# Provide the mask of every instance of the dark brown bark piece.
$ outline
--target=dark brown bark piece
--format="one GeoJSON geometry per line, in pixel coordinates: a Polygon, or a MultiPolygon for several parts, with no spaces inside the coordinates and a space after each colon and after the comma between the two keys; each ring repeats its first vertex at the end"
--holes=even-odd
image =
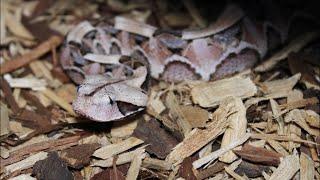
{"type": "Polygon", "coordinates": [[[30,93],[30,91],[24,90],[21,91],[21,92],[24,99],[25,99],[29,102],[28,103],[36,107],[37,108],[36,112],[42,115],[46,115],[48,119],[49,118],[51,117],[51,113],[40,101],[37,97],[30,93]]]}
{"type": "Polygon", "coordinates": [[[179,169],[179,176],[187,180],[195,180],[197,179],[193,171],[193,169],[192,162],[196,159],[192,157],[188,157],[184,159],[179,169]]]}
{"type": "Polygon", "coordinates": [[[149,153],[156,155],[158,158],[163,159],[170,153],[171,149],[177,145],[178,141],[168,132],[159,126],[161,126],[161,125],[157,120],[153,119],[151,119],[151,120],[147,122],[143,121],[139,121],[138,125],[133,134],[136,137],[143,140],[145,143],[150,145],[146,147],[146,151],[149,153]]]}
{"type": "Polygon", "coordinates": [[[119,170],[117,169],[119,168],[107,168],[107,169],[99,173],[94,175],[91,179],[92,180],[107,180],[105,179],[112,180],[124,180],[125,178],[124,174],[119,170]]]}
{"type": "Polygon", "coordinates": [[[59,157],[57,153],[58,152],[51,152],[46,159],[36,162],[34,166],[33,167],[33,174],[38,178],[36,179],[47,180],[57,180],[55,179],[64,180],[73,180],[74,178],[72,173],[68,170],[67,166],[59,157]]]}
{"type": "Polygon", "coordinates": [[[12,91],[10,86],[6,80],[1,77],[0,80],[0,86],[3,92],[4,96],[5,99],[7,103],[15,115],[16,114],[18,113],[20,109],[12,94],[12,91]]]}
{"type": "Polygon", "coordinates": [[[247,144],[240,150],[234,150],[233,152],[235,153],[242,158],[249,161],[259,163],[266,165],[278,166],[280,162],[280,158],[282,155],[278,153],[262,148],[258,147],[255,147],[248,144],[247,144]]]}
{"type": "Polygon", "coordinates": [[[100,147],[100,145],[98,144],[83,144],[73,147],[72,147],[61,152],[60,156],[68,165],[69,166],[73,168],[78,169],[82,168],[84,166],[88,165],[90,161],[90,157],[96,149],[100,147]]]}
{"type": "Polygon", "coordinates": [[[263,171],[268,171],[269,169],[269,167],[267,166],[259,165],[251,163],[244,161],[241,162],[241,163],[235,171],[237,174],[241,175],[241,176],[245,174],[247,177],[251,178],[255,178],[261,176],[263,171]]]}
{"type": "Polygon", "coordinates": [[[316,148],[318,156],[320,157],[320,136],[316,136],[318,137],[315,137],[315,142],[317,143],[316,148]]]}
{"type": "Polygon", "coordinates": [[[197,179],[201,179],[199,180],[205,179],[209,177],[213,176],[217,173],[225,169],[223,168],[228,164],[226,164],[222,162],[218,162],[213,165],[205,169],[199,171],[196,176],[197,176],[197,179]]]}
{"type": "Polygon", "coordinates": [[[309,58],[313,58],[304,53],[290,53],[288,57],[288,62],[291,73],[294,74],[301,73],[301,79],[302,81],[306,81],[310,83],[315,85],[318,84],[315,78],[315,74],[312,69],[312,65],[308,64],[306,59],[309,58]]]}

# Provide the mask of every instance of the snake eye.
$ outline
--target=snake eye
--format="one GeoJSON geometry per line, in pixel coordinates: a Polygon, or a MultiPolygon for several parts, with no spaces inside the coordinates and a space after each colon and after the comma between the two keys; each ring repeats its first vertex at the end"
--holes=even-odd
{"type": "Polygon", "coordinates": [[[79,93],[79,89],[80,89],[82,85],[79,85],[77,88],[77,93],[79,93]]]}
{"type": "Polygon", "coordinates": [[[114,103],[114,101],[109,97],[111,96],[108,96],[110,101],[110,104],[113,105],[114,103]]]}

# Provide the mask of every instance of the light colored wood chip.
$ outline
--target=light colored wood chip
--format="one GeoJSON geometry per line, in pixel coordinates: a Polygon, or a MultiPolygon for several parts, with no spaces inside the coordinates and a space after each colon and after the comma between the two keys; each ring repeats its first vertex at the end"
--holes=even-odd
{"type": "Polygon", "coordinates": [[[144,159],[146,154],[144,153],[136,153],[133,159],[127,172],[126,180],[136,180],[138,176],[142,162],[142,159],[144,159]]]}
{"type": "Polygon", "coordinates": [[[114,27],[117,29],[126,31],[137,34],[147,37],[152,37],[157,28],[153,26],[140,22],[129,19],[124,17],[118,16],[116,17],[115,18],[115,23],[114,27]]]}
{"type": "Polygon", "coordinates": [[[300,178],[301,180],[305,179],[306,180],[311,179],[309,180],[314,179],[315,172],[314,163],[313,161],[309,156],[302,152],[300,156],[300,178]]]}
{"type": "Polygon", "coordinates": [[[320,115],[315,112],[311,110],[307,110],[306,113],[307,114],[306,121],[309,125],[316,128],[320,128],[320,115]]]}
{"type": "Polygon", "coordinates": [[[273,92],[275,93],[264,95],[266,96],[260,97],[256,97],[248,99],[245,103],[245,107],[248,108],[253,105],[256,104],[257,104],[262,101],[266,101],[271,99],[275,99],[287,97],[288,93],[289,92],[273,92]]]}
{"type": "MultiPolygon", "coordinates": [[[[240,139],[245,136],[247,127],[246,110],[240,98],[232,98],[233,104],[234,102],[235,113],[229,116],[229,118],[228,118],[230,122],[223,136],[223,138],[221,144],[221,148],[229,147],[228,146],[228,145],[240,139]]],[[[232,151],[228,151],[230,152],[227,152],[219,158],[219,160],[226,163],[230,163],[237,159],[237,157],[232,151]]]]}
{"type": "Polygon", "coordinates": [[[36,154],[30,156],[23,160],[13,164],[9,165],[5,167],[4,168],[5,173],[8,174],[18,170],[23,170],[32,167],[37,161],[42,160],[46,158],[47,158],[48,153],[43,151],[36,154]]]}
{"type": "Polygon", "coordinates": [[[152,108],[154,112],[156,112],[158,114],[162,113],[166,108],[162,101],[161,101],[160,97],[160,93],[157,92],[153,89],[151,89],[151,92],[149,96],[147,108],[152,108]]]}
{"type": "Polygon", "coordinates": [[[138,119],[134,120],[130,119],[127,120],[117,121],[116,120],[113,124],[110,132],[112,137],[114,137],[121,138],[130,136],[133,132],[136,127],[137,127],[138,119]]]}
{"type": "Polygon", "coordinates": [[[47,79],[48,80],[52,81],[54,79],[51,73],[49,68],[47,67],[43,61],[37,60],[38,61],[31,62],[30,65],[29,65],[34,75],[39,78],[43,77],[47,79]]]}
{"type": "MultiPolygon", "coordinates": [[[[146,151],[145,150],[144,148],[138,148],[138,149],[118,155],[117,162],[116,160],[116,165],[120,165],[131,162],[134,158],[136,154],[140,154],[146,151]]],[[[112,167],[113,165],[113,158],[115,157],[110,157],[110,158],[103,160],[98,160],[94,162],[93,163],[91,166],[108,167],[112,167]]]]}
{"type": "Polygon", "coordinates": [[[125,140],[115,144],[111,144],[100,148],[96,150],[93,154],[93,156],[103,159],[107,159],[113,156],[121,153],[131,148],[143,143],[143,141],[137,138],[133,137],[129,137],[129,138],[125,140]]]}
{"type": "Polygon", "coordinates": [[[225,131],[226,127],[229,123],[229,118],[230,114],[234,113],[235,108],[233,103],[230,103],[231,99],[228,98],[222,101],[220,106],[213,114],[213,121],[209,123],[205,129],[196,129],[198,128],[193,129],[183,141],[179,143],[167,157],[168,162],[176,165],[181,163],[183,159],[190,156],[194,153],[199,150],[207,144],[225,131]]]}
{"type": "Polygon", "coordinates": [[[277,169],[276,169],[270,177],[269,180],[290,180],[300,168],[299,157],[297,154],[292,154],[294,155],[289,155],[285,157],[284,158],[281,162],[277,169]]]}
{"type": "MultiPolygon", "coordinates": [[[[10,31],[11,32],[15,35],[19,37],[24,38],[28,40],[33,40],[35,39],[33,35],[24,27],[21,21],[21,19],[17,18],[20,16],[21,18],[22,8],[17,8],[16,11],[16,15],[14,15],[11,13],[7,11],[6,10],[5,17],[5,22],[6,26],[10,31]]],[[[5,9],[1,9],[1,11],[3,10],[5,9]]]]}
{"type": "Polygon", "coordinates": [[[302,108],[308,105],[314,105],[318,103],[319,103],[319,101],[317,97],[311,97],[313,98],[302,99],[297,101],[289,102],[285,104],[280,105],[280,108],[283,109],[283,112],[288,112],[288,111],[293,109],[302,108]]]}
{"type": "Polygon", "coordinates": [[[289,154],[282,145],[278,142],[274,140],[267,140],[268,144],[277,152],[283,155],[284,156],[290,155],[289,154]]]}
{"type": "Polygon", "coordinates": [[[275,100],[271,99],[270,98],[270,103],[273,115],[273,118],[277,121],[278,125],[278,129],[277,133],[280,135],[284,135],[285,131],[284,133],[284,120],[282,116],[279,114],[281,114],[280,112],[280,108],[278,104],[275,100]]]}
{"type": "Polygon", "coordinates": [[[295,109],[291,111],[285,116],[285,122],[289,123],[290,122],[294,122],[307,132],[312,135],[316,136],[320,136],[320,131],[316,129],[312,128],[307,124],[305,120],[307,117],[307,115],[305,111],[303,110],[295,109]]]}
{"type": "Polygon", "coordinates": [[[236,147],[242,144],[249,139],[250,135],[250,134],[247,133],[242,137],[236,141],[234,141],[223,148],[218,149],[220,150],[215,151],[204,157],[197,160],[192,163],[193,164],[193,168],[197,169],[204,165],[213,161],[218,158],[222,155],[236,147]]]}
{"type": "Polygon", "coordinates": [[[250,78],[246,78],[241,76],[236,76],[231,78],[230,78],[212,82],[199,84],[192,88],[191,93],[192,98],[194,103],[198,104],[203,107],[213,107],[219,105],[222,100],[230,96],[239,97],[243,99],[246,98],[253,96],[257,92],[257,88],[250,78]]]}
{"type": "Polygon", "coordinates": [[[176,97],[171,90],[170,92],[168,92],[166,99],[166,103],[168,110],[169,108],[170,114],[174,117],[172,118],[176,118],[177,123],[185,137],[189,134],[192,128],[192,127],[188,120],[187,119],[186,115],[182,110],[176,97]]]}
{"type": "Polygon", "coordinates": [[[32,177],[31,174],[22,174],[20,175],[9,179],[12,180],[36,180],[36,178],[32,177]]]}
{"type": "Polygon", "coordinates": [[[5,135],[9,133],[9,111],[6,105],[1,102],[0,105],[0,118],[1,116],[0,123],[0,136],[1,136],[5,135]]]}
{"type": "Polygon", "coordinates": [[[284,92],[288,93],[287,96],[291,90],[292,91],[293,88],[300,79],[301,78],[301,74],[299,73],[291,77],[286,79],[282,79],[265,82],[261,83],[261,84],[263,88],[262,90],[263,90],[265,94],[271,94],[275,93],[284,92]]]}
{"type": "Polygon", "coordinates": [[[95,54],[89,53],[85,55],[84,54],[83,58],[88,60],[94,62],[105,64],[120,64],[119,59],[120,61],[121,55],[109,55],[95,54]]]}
{"type": "Polygon", "coordinates": [[[209,112],[206,110],[202,108],[195,106],[187,105],[189,106],[180,106],[180,108],[185,117],[185,120],[187,120],[191,126],[193,128],[200,127],[204,127],[209,118],[209,112]]]}
{"type": "Polygon", "coordinates": [[[15,88],[13,91],[13,96],[17,103],[20,108],[24,108],[27,104],[27,101],[22,97],[21,96],[21,89],[19,88],[15,88]]]}
{"type": "Polygon", "coordinates": [[[143,159],[142,165],[143,167],[152,169],[161,170],[170,170],[172,166],[173,165],[168,162],[163,160],[160,160],[158,159],[147,157],[143,159]]]}
{"type": "Polygon", "coordinates": [[[209,155],[212,151],[212,147],[213,141],[209,143],[205,146],[199,151],[199,158],[205,157],[205,156],[209,155]]]}
{"type": "Polygon", "coordinates": [[[53,91],[50,89],[46,88],[45,90],[40,91],[41,93],[54,102],[62,108],[64,109],[71,114],[71,115],[76,116],[75,112],[73,110],[72,104],[71,106],[66,100],[59,96],[53,91]]]}
{"type": "Polygon", "coordinates": [[[292,52],[297,52],[306,45],[313,40],[320,36],[320,33],[318,32],[309,32],[309,33],[299,36],[295,39],[293,40],[285,47],[278,52],[273,55],[269,58],[265,60],[262,64],[256,67],[255,70],[257,72],[264,72],[269,70],[273,68],[276,64],[282,60],[283,60],[292,52]]]}
{"type": "Polygon", "coordinates": [[[5,74],[4,77],[8,83],[9,83],[10,87],[15,88],[31,88],[33,90],[42,90],[46,88],[47,84],[47,83],[44,79],[40,79],[32,77],[16,78],[12,78],[9,74],[5,74]]]}

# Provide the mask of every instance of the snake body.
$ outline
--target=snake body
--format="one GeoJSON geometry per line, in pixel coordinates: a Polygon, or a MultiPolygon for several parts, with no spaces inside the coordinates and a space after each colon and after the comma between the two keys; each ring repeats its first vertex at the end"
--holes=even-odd
{"type": "MultiPolygon", "coordinates": [[[[75,111],[84,116],[96,121],[110,121],[120,119],[143,109],[147,102],[147,95],[140,87],[148,74],[154,79],[172,82],[179,82],[187,80],[216,80],[253,67],[259,59],[263,58],[271,45],[268,44],[267,27],[278,27],[269,25],[271,23],[261,23],[250,20],[238,6],[230,5],[224,11],[218,19],[207,28],[198,30],[184,30],[178,33],[159,29],[153,26],[122,17],[115,17],[114,24],[102,23],[94,26],[87,21],[82,22],[75,27],[67,36],[61,56],[61,65],[75,83],[80,84],[77,98],[73,104],[75,111]],[[144,66],[137,68],[131,68],[123,62],[124,57],[134,60],[145,62],[144,66]]],[[[277,28],[273,28],[280,36],[280,40],[285,40],[287,30],[281,31],[277,28]]]]}

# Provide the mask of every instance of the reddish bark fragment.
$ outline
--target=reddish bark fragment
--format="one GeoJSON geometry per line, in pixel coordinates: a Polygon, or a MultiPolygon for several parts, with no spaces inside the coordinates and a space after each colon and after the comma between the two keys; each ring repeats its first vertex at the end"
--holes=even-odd
{"type": "Polygon", "coordinates": [[[240,150],[234,150],[233,152],[240,156],[244,159],[249,161],[263,164],[267,165],[278,166],[280,162],[280,157],[282,157],[282,155],[273,151],[268,150],[263,148],[257,147],[252,146],[248,144],[247,144],[240,150]]]}
{"type": "Polygon", "coordinates": [[[16,114],[20,111],[20,109],[12,94],[12,91],[10,86],[6,80],[1,77],[0,80],[0,85],[4,95],[4,97],[7,103],[15,115],[16,114]]]}
{"type": "Polygon", "coordinates": [[[213,176],[217,173],[223,170],[224,170],[224,168],[227,164],[218,161],[218,162],[213,165],[208,167],[208,168],[198,171],[197,175],[196,173],[197,178],[201,180],[213,176]]]}
{"type": "Polygon", "coordinates": [[[82,168],[84,166],[88,165],[90,161],[90,157],[96,149],[100,147],[100,145],[98,144],[83,144],[73,147],[72,147],[61,152],[60,156],[68,165],[69,166],[73,168],[78,169],[82,168]]]}
{"type": "Polygon", "coordinates": [[[120,166],[111,168],[107,168],[107,169],[99,173],[94,175],[91,179],[92,180],[103,180],[107,179],[114,180],[112,179],[119,180],[124,180],[125,178],[125,174],[123,173],[124,169],[126,171],[128,170],[128,166],[126,165],[122,165],[120,166]]]}
{"type": "Polygon", "coordinates": [[[187,180],[195,180],[197,179],[193,171],[194,171],[192,164],[192,162],[196,159],[192,157],[188,157],[184,159],[179,169],[179,176],[187,180]]]}

